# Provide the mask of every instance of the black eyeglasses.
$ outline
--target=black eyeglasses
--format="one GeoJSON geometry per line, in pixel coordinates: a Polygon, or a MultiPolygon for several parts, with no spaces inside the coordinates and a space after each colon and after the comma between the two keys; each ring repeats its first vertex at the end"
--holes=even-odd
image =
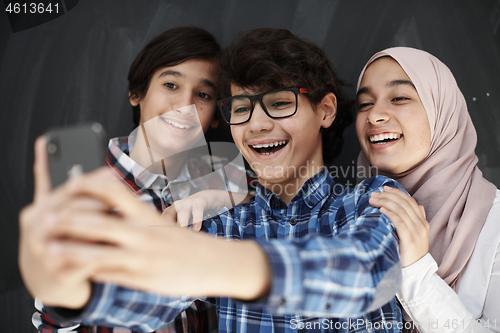
{"type": "Polygon", "coordinates": [[[275,119],[290,117],[296,113],[298,106],[298,93],[308,93],[307,89],[303,88],[285,88],[283,89],[273,90],[261,94],[249,96],[244,95],[234,96],[218,101],[217,104],[221,112],[223,118],[229,125],[236,125],[244,123],[250,120],[254,109],[254,102],[259,101],[261,106],[264,111],[270,118],[275,119]]]}

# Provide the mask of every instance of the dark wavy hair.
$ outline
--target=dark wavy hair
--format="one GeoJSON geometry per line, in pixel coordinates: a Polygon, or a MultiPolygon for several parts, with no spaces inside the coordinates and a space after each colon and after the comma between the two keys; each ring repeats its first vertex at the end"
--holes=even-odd
{"type": "Polygon", "coordinates": [[[330,92],[334,93],[337,99],[337,113],[334,123],[328,128],[322,129],[322,143],[324,163],[328,164],[341,153],[343,142],[343,132],[353,119],[352,109],[353,101],[348,99],[342,89],[347,83],[340,79],[334,70],[326,53],[314,43],[297,37],[287,30],[270,28],[262,28],[250,31],[233,41],[229,47],[221,53],[219,62],[221,72],[220,89],[222,98],[231,96],[231,84],[257,92],[288,87],[306,88],[310,93],[303,95],[308,98],[314,108],[330,92]]]}
{"type": "MultiPolygon", "coordinates": [[[[217,58],[221,50],[219,45],[211,34],[205,30],[197,27],[187,26],[170,29],[166,31],[154,38],[142,49],[133,62],[128,74],[130,97],[143,98],[146,94],[153,74],[158,68],[174,66],[188,60],[202,58],[210,60],[217,58]]],[[[136,126],[139,126],[140,116],[140,107],[138,105],[133,108],[133,120],[136,126]]],[[[218,116],[217,112],[214,116],[218,116]]]]}

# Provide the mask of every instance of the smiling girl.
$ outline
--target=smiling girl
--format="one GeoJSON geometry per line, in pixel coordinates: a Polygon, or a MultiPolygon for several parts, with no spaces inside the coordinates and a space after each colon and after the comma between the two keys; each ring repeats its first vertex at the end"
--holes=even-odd
{"type": "Polygon", "coordinates": [[[360,77],[358,85],[358,109],[356,128],[362,151],[358,160],[358,166],[376,166],[381,173],[399,181],[414,199],[398,190],[388,189],[384,193],[372,195],[370,204],[381,209],[395,225],[400,241],[400,250],[403,269],[403,284],[398,296],[403,307],[420,332],[500,332],[500,206],[500,191],[483,177],[476,164],[478,159],[474,152],[477,136],[464,99],[450,70],[436,58],[424,51],[402,47],[396,47],[377,53],[368,62],[360,77]]]}

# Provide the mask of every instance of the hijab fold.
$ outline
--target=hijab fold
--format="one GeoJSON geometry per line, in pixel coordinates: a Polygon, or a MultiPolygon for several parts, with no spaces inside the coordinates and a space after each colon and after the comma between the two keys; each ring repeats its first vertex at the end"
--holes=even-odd
{"type": "MultiPolygon", "coordinates": [[[[477,165],[478,159],[475,153],[477,135],[467,109],[466,102],[450,70],[439,59],[424,51],[406,47],[396,47],[384,50],[374,55],[365,66],[358,80],[358,89],[364,73],[368,65],[380,57],[389,56],[396,60],[414,84],[428,116],[431,134],[430,150],[424,160],[415,167],[401,174],[389,174],[388,176],[397,180],[415,199],[419,204],[424,206],[430,226],[429,239],[429,251],[438,264],[437,274],[457,291],[459,276],[471,256],[480,232],[485,222],[488,213],[492,206],[496,191],[496,186],[484,179],[477,165]]],[[[361,151],[358,160],[358,165],[368,170],[369,163],[361,151]]]]}

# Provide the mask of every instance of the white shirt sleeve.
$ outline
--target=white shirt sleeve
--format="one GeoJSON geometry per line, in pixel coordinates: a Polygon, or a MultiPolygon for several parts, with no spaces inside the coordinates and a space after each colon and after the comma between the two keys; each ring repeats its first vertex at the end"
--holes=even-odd
{"type": "Polygon", "coordinates": [[[474,252],[465,269],[461,280],[458,294],[443,280],[436,273],[438,267],[435,261],[429,253],[414,264],[404,268],[402,273],[403,281],[401,289],[397,296],[406,311],[412,319],[416,328],[422,333],[433,332],[468,332],[473,333],[490,332],[500,332],[500,210],[499,191],[497,191],[497,197],[476,245],[474,252]]]}

